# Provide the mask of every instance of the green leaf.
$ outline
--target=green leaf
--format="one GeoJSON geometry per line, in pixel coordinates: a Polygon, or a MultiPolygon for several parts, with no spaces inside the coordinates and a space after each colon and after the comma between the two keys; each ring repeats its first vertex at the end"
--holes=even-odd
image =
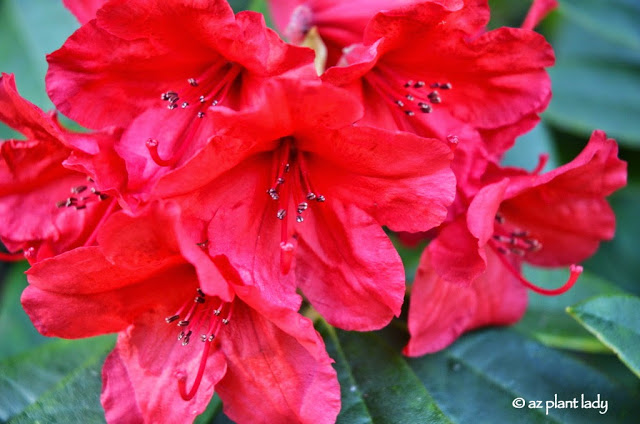
{"type": "Polygon", "coordinates": [[[587,135],[597,128],[602,129],[621,143],[636,148],[640,147],[640,130],[635,119],[640,113],[640,106],[636,93],[640,92],[640,32],[637,24],[640,20],[640,4],[634,0],[564,0],[561,4],[557,29],[551,41],[556,50],[557,64],[549,71],[553,82],[554,96],[547,112],[543,116],[548,122],[562,129],[587,135]]]}
{"type": "MultiPolygon", "coordinates": [[[[549,346],[588,352],[609,352],[608,348],[602,344],[599,340],[568,316],[565,312],[566,307],[596,295],[622,293],[621,289],[609,282],[602,280],[588,272],[584,272],[580,277],[576,285],[570,291],[558,296],[544,296],[529,291],[529,305],[525,315],[515,328],[549,346]]],[[[529,267],[525,267],[525,277],[536,284],[548,288],[557,287],[566,279],[568,272],[564,270],[552,270],[529,267]]]]}
{"type": "Polygon", "coordinates": [[[0,420],[11,419],[10,423],[35,422],[88,422],[81,418],[91,411],[92,416],[105,416],[99,401],[101,386],[101,366],[109,350],[113,347],[114,337],[100,337],[76,341],[60,340],[52,342],[28,352],[0,362],[0,420]]]}
{"type": "Polygon", "coordinates": [[[2,295],[0,299],[0,340],[4,341],[0,346],[0,360],[27,350],[33,347],[50,341],[51,339],[41,336],[33,326],[27,315],[23,310],[20,301],[20,297],[22,292],[27,285],[27,282],[24,273],[28,266],[27,262],[25,261],[11,266],[5,278],[0,287],[0,291],[2,295]]]}
{"type": "Polygon", "coordinates": [[[447,423],[451,422],[439,409],[428,392],[400,354],[394,350],[377,335],[370,333],[347,332],[334,329],[323,323],[319,323],[319,331],[324,337],[330,356],[336,361],[334,365],[337,370],[342,392],[342,408],[337,423],[447,423]]]}
{"type": "Polygon", "coordinates": [[[567,355],[528,339],[512,330],[501,329],[476,332],[464,336],[448,349],[435,354],[409,360],[409,364],[445,414],[457,423],[596,423],[609,422],[622,423],[635,423],[640,412],[639,394],[610,381],[604,374],[567,355]],[[598,395],[608,402],[606,415],[599,413],[598,409],[570,409],[550,408],[547,416],[546,401],[554,402],[554,395],[560,400],[580,400],[583,393],[586,400],[596,400],[598,395]],[[522,398],[527,402],[525,408],[517,409],[511,403],[517,398],[522,398]],[[542,401],[541,409],[535,407],[529,401],[542,401]]]}
{"type": "Polygon", "coordinates": [[[596,297],[568,308],[567,311],[586,328],[614,351],[619,357],[639,378],[640,376],[640,298],[628,295],[613,295],[596,297]]]}

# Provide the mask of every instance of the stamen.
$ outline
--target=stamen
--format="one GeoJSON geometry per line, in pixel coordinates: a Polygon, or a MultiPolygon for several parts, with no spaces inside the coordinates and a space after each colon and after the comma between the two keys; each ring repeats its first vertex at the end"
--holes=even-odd
{"type": "MultiPolygon", "coordinates": [[[[187,378],[186,373],[179,371],[175,374],[178,380],[179,393],[183,400],[187,401],[192,399],[195,395],[201,383],[206,367],[206,363],[208,359],[211,346],[221,328],[221,324],[228,325],[231,319],[233,311],[232,303],[224,303],[221,307],[224,317],[220,320],[214,318],[221,312],[218,310],[214,311],[214,315],[211,316],[209,326],[206,333],[200,335],[200,339],[204,344],[203,350],[197,374],[190,390],[187,390],[186,383],[187,378]]],[[[185,336],[185,341],[181,344],[185,345],[188,344],[188,339],[191,334],[190,330],[185,336]]],[[[202,290],[198,289],[200,294],[202,290]]]]}
{"type": "Polygon", "coordinates": [[[85,185],[79,185],[81,186],[77,186],[70,189],[72,190],[70,190],[72,194],[79,194],[85,191],[88,187],[85,185]]]}
{"type": "Polygon", "coordinates": [[[570,275],[567,281],[561,286],[555,289],[546,289],[538,286],[530,282],[523,277],[519,271],[515,269],[513,265],[509,262],[505,255],[497,254],[501,261],[513,276],[519,280],[521,284],[539,294],[547,296],[554,296],[563,294],[573,287],[573,286],[577,281],[580,275],[583,271],[583,267],[575,264],[570,266],[570,275]]]}
{"type": "MultiPolygon", "coordinates": [[[[377,67],[375,72],[367,74],[367,81],[379,94],[384,100],[400,108],[405,116],[414,117],[417,112],[426,113],[431,113],[433,110],[431,105],[440,104],[443,100],[439,92],[434,89],[449,90],[453,89],[451,83],[441,83],[437,82],[427,85],[433,90],[427,94],[422,90],[428,87],[424,81],[418,81],[408,80],[400,85],[398,84],[396,75],[383,68],[377,67]],[[407,103],[399,99],[407,99],[407,103]]],[[[402,117],[398,118],[393,116],[401,130],[404,126],[402,122],[402,117]]]]}

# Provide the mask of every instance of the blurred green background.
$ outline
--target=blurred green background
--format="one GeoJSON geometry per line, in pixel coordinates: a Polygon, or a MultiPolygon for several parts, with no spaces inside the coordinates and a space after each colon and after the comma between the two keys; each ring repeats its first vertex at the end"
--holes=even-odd
{"type": "MultiPolygon", "coordinates": [[[[468,334],[442,353],[409,360],[398,353],[408,335],[400,320],[378,333],[360,334],[340,331],[317,322],[338,371],[343,394],[343,408],[338,421],[342,423],[497,423],[508,422],[555,423],[637,423],[640,412],[640,298],[638,241],[640,237],[640,30],[640,0],[560,0],[560,8],[551,14],[539,28],[555,48],[558,63],[550,71],[555,95],[539,127],[522,137],[504,159],[506,163],[533,169],[541,152],[551,153],[549,167],[568,162],[584,147],[592,130],[601,128],[620,143],[620,156],[629,163],[629,185],[610,198],[618,219],[617,236],[584,264],[586,271],[574,290],[552,299],[530,293],[530,306],[524,319],[513,328],[487,329],[468,334]],[[592,409],[517,409],[512,406],[513,399],[537,400],[570,399],[583,395],[592,401],[598,394],[609,403],[606,415],[592,409]]],[[[0,423],[82,423],[105,422],[99,401],[101,363],[115,341],[113,336],[77,341],[47,339],[37,334],[19,305],[19,295],[27,283],[23,274],[26,264],[0,264],[0,423]]],[[[53,108],[45,93],[46,54],[58,48],[79,25],[58,0],[0,0],[0,72],[15,73],[20,93],[44,109],[53,108]]],[[[492,16],[491,27],[520,25],[529,6],[530,0],[491,0],[492,16]]],[[[567,270],[526,269],[526,275],[535,281],[553,286],[566,278],[567,270]]],[[[228,422],[217,396],[197,422],[228,422]]],[[[420,252],[399,246],[411,282],[420,252]]],[[[263,0],[231,2],[235,9],[267,10],[263,0]]],[[[10,129],[0,126],[0,140],[17,137],[10,129]]]]}

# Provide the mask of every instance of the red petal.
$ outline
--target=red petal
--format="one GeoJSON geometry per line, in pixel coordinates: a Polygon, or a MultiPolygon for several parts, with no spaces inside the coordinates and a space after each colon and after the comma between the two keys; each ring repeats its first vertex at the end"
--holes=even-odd
{"type": "Polygon", "coordinates": [[[467,213],[467,223],[469,230],[479,241],[479,246],[484,247],[494,233],[494,227],[495,217],[504,198],[509,182],[508,178],[501,181],[484,187],[474,196],[467,213]]]}
{"type": "Polygon", "coordinates": [[[487,269],[472,285],[476,298],[476,308],[475,313],[469,325],[468,330],[489,325],[508,325],[516,322],[525,314],[527,303],[527,289],[511,273],[502,263],[492,249],[486,249],[487,269]]]}
{"type": "Polygon", "coordinates": [[[37,140],[49,143],[60,143],[63,137],[49,115],[45,114],[41,109],[20,96],[16,88],[14,74],[0,73],[0,120],[10,127],[23,134],[30,140],[37,140]]]}
{"type": "Polygon", "coordinates": [[[483,249],[479,247],[479,240],[470,233],[463,215],[455,221],[444,226],[438,235],[432,242],[427,249],[430,253],[431,265],[439,277],[451,284],[470,285],[486,268],[486,260],[483,249]]]}
{"type": "Polygon", "coordinates": [[[182,84],[204,65],[202,58],[177,56],[171,60],[171,66],[167,66],[167,56],[170,52],[164,47],[142,38],[132,41],[121,39],[98,27],[95,21],[91,21],[82,27],[69,37],[62,48],[48,56],[49,68],[46,79],[48,94],[61,112],[88,128],[100,128],[112,125],[126,126],[133,118],[145,109],[158,104],[160,94],[165,88],[182,84]]]}
{"type": "Polygon", "coordinates": [[[381,224],[395,231],[407,231],[412,232],[425,231],[438,225],[446,218],[447,210],[455,195],[455,178],[449,167],[452,156],[450,148],[446,144],[434,139],[424,139],[408,133],[392,132],[366,127],[348,127],[342,130],[328,133],[318,131],[300,136],[300,148],[315,153],[309,164],[312,175],[323,176],[317,179],[318,190],[328,197],[335,197],[345,204],[354,204],[371,215],[381,224]]]}
{"type": "Polygon", "coordinates": [[[338,200],[328,200],[325,205],[313,209],[306,219],[298,228],[300,234],[296,270],[297,283],[313,305],[331,324],[347,330],[367,331],[381,328],[387,324],[394,315],[399,315],[404,295],[404,270],[400,258],[383,230],[371,217],[353,205],[344,205],[338,200]]]}
{"type": "Polygon", "coordinates": [[[269,422],[334,423],[340,408],[340,390],[335,371],[321,341],[310,320],[290,310],[283,310],[266,317],[241,302],[235,302],[233,320],[224,329],[222,349],[227,357],[227,373],[216,388],[224,404],[224,411],[233,420],[239,422],[269,422]]]}
{"type": "MultiPolygon", "coordinates": [[[[196,286],[197,278],[190,265],[175,266],[171,268],[160,268],[153,272],[116,267],[107,262],[96,248],[80,248],[40,262],[28,271],[28,278],[30,285],[23,293],[21,301],[25,310],[38,330],[44,335],[68,338],[89,337],[123,330],[140,315],[169,302],[187,298],[191,292],[188,288],[196,286]]],[[[173,312],[166,310],[166,316],[173,312]]]]}
{"type": "Polygon", "coordinates": [[[412,288],[409,310],[408,326],[411,338],[403,353],[409,356],[419,356],[441,350],[457,339],[469,326],[476,309],[476,300],[473,290],[470,285],[453,284],[439,277],[433,268],[428,248],[422,256],[412,288]]]}
{"type": "Polygon", "coordinates": [[[432,267],[431,259],[427,250],[423,255],[412,290],[408,324],[411,338],[403,353],[409,356],[418,356],[443,349],[456,340],[462,333],[482,326],[511,324],[519,320],[526,310],[527,298],[526,288],[505,268],[492,249],[486,249],[487,267],[486,271],[470,285],[454,284],[438,277],[432,267]]]}

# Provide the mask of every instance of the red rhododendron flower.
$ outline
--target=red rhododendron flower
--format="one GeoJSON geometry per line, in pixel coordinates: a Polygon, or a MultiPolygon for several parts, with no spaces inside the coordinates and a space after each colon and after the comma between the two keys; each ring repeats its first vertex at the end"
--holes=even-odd
{"type": "Polygon", "coordinates": [[[448,165],[452,155],[449,147],[439,140],[422,138],[412,134],[350,125],[362,116],[361,104],[345,91],[319,81],[299,79],[278,85],[271,93],[268,104],[257,110],[239,113],[223,107],[210,114],[210,119],[221,130],[194,159],[160,181],[154,195],[163,197],[178,196],[183,208],[209,224],[208,248],[212,256],[225,254],[246,280],[275,290],[278,285],[294,291],[293,273],[298,285],[316,308],[330,322],[343,328],[363,330],[383,327],[400,309],[404,292],[404,272],[401,260],[381,226],[385,225],[393,230],[422,231],[441,224],[454,195],[455,180],[448,165]]]}
{"type": "Polygon", "coordinates": [[[221,105],[237,109],[250,108],[264,101],[266,84],[273,78],[303,66],[301,72],[313,72],[311,50],[286,45],[272,30],[266,28],[262,15],[252,12],[242,12],[235,16],[226,1],[146,0],[111,0],[98,10],[96,20],[90,21],[73,34],[62,48],[48,57],[50,67],[47,77],[48,93],[60,110],[83,125],[92,128],[115,125],[128,128],[114,148],[126,160],[128,177],[123,190],[134,194],[137,200],[145,200],[145,194],[159,178],[182,164],[200,150],[216,130],[208,117],[210,111],[221,105]]]}
{"type": "Polygon", "coordinates": [[[190,422],[205,409],[215,390],[223,400],[225,414],[239,422],[276,422],[333,423],[340,408],[340,393],[336,375],[322,341],[309,320],[295,313],[301,299],[298,295],[296,309],[279,307],[272,296],[242,282],[225,257],[211,258],[192,241],[198,236],[179,225],[183,221],[174,205],[154,205],[154,209],[133,218],[119,211],[105,223],[98,235],[99,246],[82,247],[38,263],[28,271],[29,285],[22,295],[22,304],[37,328],[45,335],[72,339],[119,331],[117,345],[104,364],[102,401],[108,422],[190,422]]]}
{"type": "Polygon", "coordinates": [[[545,289],[535,286],[520,275],[521,262],[542,266],[564,266],[582,261],[595,252],[601,240],[609,240],[614,236],[615,216],[604,197],[626,185],[626,163],[617,158],[617,143],[600,131],[595,131],[585,149],[571,162],[550,172],[539,175],[512,168],[502,169],[495,167],[484,175],[488,183],[472,199],[467,212],[445,227],[424,253],[412,292],[409,320],[409,327],[412,337],[404,353],[413,356],[441,349],[457,338],[463,331],[487,324],[508,324],[520,318],[526,307],[525,287],[547,295],[561,294],[574,285],[582,267],[571,265],[571,276],[566,284],[557,289],[545,289]]]}
{"type": "Polygon", "coordinates": [[[429,1],[378,13],[367,26],[362,43],[348,47],[341,60],[341,65],[328,69],[323,78],[340,85],[347,85],[360,94],[366,105],[365,122],[388,128],[397,128],[443,139],[456,136],[462,148],[478,142],[476,130],[482,135],[488,151],[497,157],[512,145],[515,136],[529,130],[538,121],[537,114],[545,108],[551,96],[550,81],[544,68],[553,65],[554,57],[552,49],[542,36],[532,31],[514,28],[501,28],[484,33],[489,17],[489,10],[485,0],[477,0],[472,2],[448,1],[429,1]]]}
{"type": "MultiPolygon", "coordinates": [[[[117,203],[106,194],[104,186],[96,186],[92,178],[94,168],[109,165],[118,168],[118,159],[109,160],[105,157],[96,158],[92,153],[97,150],[99,144],[113,144],[118,134],[113,131],[89,134],[72,133],[59,126],[54,115],[48,115],[18,94],[13,75],[2,74],[0,78],[0,120],[26,136],[27,140],[9,140],[2,142],[0,149],[0,214],[3,218],[0,234],[3,243],[12,252],[23,251],[31,263],[81,245],[94,243],[95,228],[103,217],[116,207],[117,203]],[[64,164],[64,160],[75,161],[75,165],[64,164]]],[[[2,259],[12,259],[3,254],[2,259]]]]}

